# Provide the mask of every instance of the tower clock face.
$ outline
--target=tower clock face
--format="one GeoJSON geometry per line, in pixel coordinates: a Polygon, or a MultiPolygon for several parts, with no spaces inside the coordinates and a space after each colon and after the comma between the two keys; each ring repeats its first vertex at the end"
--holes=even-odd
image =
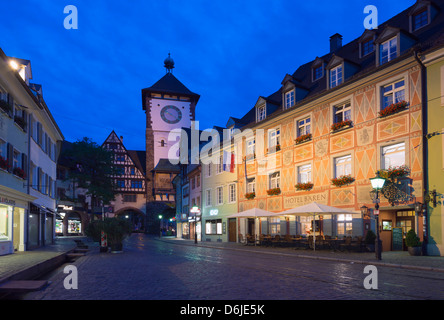
{"type": "Polygon", "coordinates": [[[179,108],[175,106],[170,105],[162,108],[161,113],[161,117],[163,121],[169,124],[175,124],[179,122],[182,118],[182,113],[179,108]]]}

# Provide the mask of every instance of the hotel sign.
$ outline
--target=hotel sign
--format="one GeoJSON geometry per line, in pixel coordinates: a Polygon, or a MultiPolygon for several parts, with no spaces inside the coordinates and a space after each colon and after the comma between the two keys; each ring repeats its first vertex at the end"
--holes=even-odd
{"type": "Polygon", "coordinates": [[[315,194],[305,195],[296,196],[284,197],[284,203],[283,205],[284,209],[289,209],[297,207],[308,204],[313,202],[317,202],[321,204],[328,204],[328,191],[323,192],[315,194]]]}
{"type": "Polygon", "coordinates": [[[8,205],[15,206],[16,204],[16,202],[15,201],[2,196],[0,196],[0,203],[6,204],[8,205]]]}

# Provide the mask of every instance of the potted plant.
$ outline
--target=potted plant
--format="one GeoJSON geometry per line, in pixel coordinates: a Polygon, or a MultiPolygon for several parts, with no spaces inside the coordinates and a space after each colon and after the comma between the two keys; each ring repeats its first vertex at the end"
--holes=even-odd
{"type": "Polygon", "coordinates": [[[296,189],[300,191],[302,190],[307,191],[312,189],[314,185],[313,183],[309,182],[305,183],[297,183],[295,186],[296,189]]]}
{"type": "Polygon", "coordinates": [[[311,133],[307,133],[309,134],[302,135],[295,139],[295,144],[299,144],[304,142],[307,141],[311,140],[312,136],[312,134],[311,133]]]}
{"type": "Polygon", "coordinates": [[[267,190],[267,194],[270,195],[279,195],[281,192],[280,188],[275,188],[267,190]]]}
{"type": "Polygon", "coordinates": [[[120,218],[105,218],[103,225],[103,230],[106,234],[108,243],[111,248],[111,253],[117,253],[122,252],[123,246],[123,241],[126,237],[130,235],[132,231],[132,227],[130,222],[126,219],[120,218]]]}
{"type": "Polygon", "coordinates": [[[344,120],[333,124],[331,127],[331,131],[333,132],[344,128],[351,127],[352,125],[352,121],[350,120],[344,120]]]}
{"type": "Polygon", "coordinates": [[[246,199],[250,200],[255,198],[255,192],[249,192],[251,193],[246,193],[245,195],[246,199]]]}
{"type": "Polygon", "coordinates": [[[364,242],[368,251],[373,252],[375,251],[375,246],[376,236],[375,234],[372,230],[368,230],[364,240],[364,242]]]}
{"type": "Polygon", "coordinates": [[[399,101],[401,102],[394,103],[389,106],[388,106],[379,112],[379,117],[382,118],[383,118],[401,111],[405,109],[408,105],[409,104],[405,101],[399,101]]]}
{"type": "Polygon", "coordinates": [[[407,232],[405,240],[405,244],[408,248],[408,250],[409,254],[413,256],[417,256],[421,255],[422,249],[422,244],[420,241],[419,237],[418,237],[413,229],[412,229],[407,232]]]}
{"type": "Polygon", "coordinates": [[[339,187],[353,183],[355,180],[354,178],[349,175],[342,175],[344,176],[339,176],[341,177],[331,179],[332,184],[338,187],[339,187]]]}
{"type": "Polygon", "coordinates": [[[9,168],[9,165],[8,160],[4,158],[1,155],[0,158],[0,168],[6,170],[10,169],[9,168]]]}
{"type": "Polygon", "coordinates": [[[103,224],[102,220],[94,220],[90,222],[89,222],[85,229],[85,235],[90,238],[91,238],[93,242],[100,242],[101,240],[101,232],[103,229],[103,224]]]}

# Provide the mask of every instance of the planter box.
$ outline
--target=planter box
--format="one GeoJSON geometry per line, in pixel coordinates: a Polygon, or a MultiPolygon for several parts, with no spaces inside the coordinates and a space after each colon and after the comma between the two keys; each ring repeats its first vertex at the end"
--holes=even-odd
{"type": "Polygon", "coordinates": [[[408,251],[410,255],[415,256],[421,256],[422,254],[422,247],[408,247],[408,251]]]}

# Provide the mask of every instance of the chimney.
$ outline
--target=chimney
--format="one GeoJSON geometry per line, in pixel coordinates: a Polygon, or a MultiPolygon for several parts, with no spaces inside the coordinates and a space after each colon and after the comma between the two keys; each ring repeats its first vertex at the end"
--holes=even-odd
{"type": "Polygon", "coordinates": [[[342,46],[342,34],[341,36],[338,32],[330,37],[330,53],[333,53],[340,49],[342,46]]]}

